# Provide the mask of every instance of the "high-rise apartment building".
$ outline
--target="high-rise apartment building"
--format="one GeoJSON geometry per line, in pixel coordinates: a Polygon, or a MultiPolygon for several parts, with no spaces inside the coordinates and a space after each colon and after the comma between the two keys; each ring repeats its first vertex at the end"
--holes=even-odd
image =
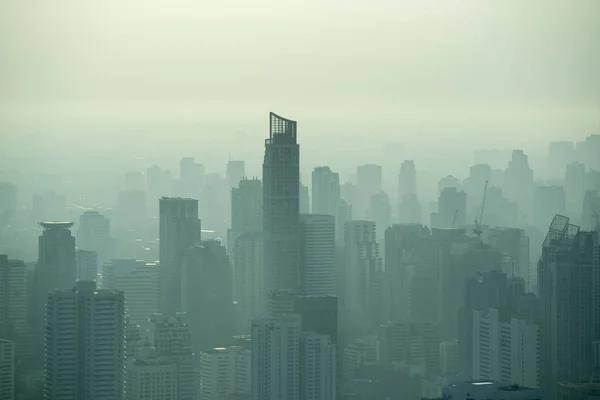
{"type": "MultiPolygon", "coordinates": [[[[54,290],[69,290],[76,284],[77,270],[75,254],[75,239],[71,233],[72,222],[46,222],[41,224],[43,232],[39,239],[39,250],[38,261],[35,268],[32,300],[29,314],[31,326],[37,339],[37,343],[41,346],[43,342],[45,306],[47,295],[54,290]]],[[[41,347],[37,353],[42,354],[41,347]]]]}
{"type": "Polygon", "coordinates": [[[0,338],[0,399],[5,400],[15,400],[15,346],[13,342],[0,338]]]}
{"type": "Polygon", "coordinates": [[[336,379],[337,375],[336,366],[336,348],[329,335],[310,332],[303,332],[300,336],[300,371],[299,396],[301,400],[317,399],[322,400],[336,400],[336,379]]]}
{"type": "Polygon", "coordinates": [[[181,311],[181,285],[183,262],[189,250],[200,242],[201,236],[201,224],[198,218],[198,200],[187,198],[164,198],[160,199],[159,235],[160,241],[159,253],[161,277],[161,289],[160,298],[162,311],[166,314],[172,314],[181,311]]]}
{"type": "Polygon", "coordinates": [[[177,364],[172,361],[167,357],[163,356],[158,356],[154,350],[148,349],[139,354],[127,368],[126,372],[127,376],[127,381],[126,400],[179,400],[178,393],[178,373],[177,364]]]}
{"type": "Polygon", "coordinates": [[[0,255],[0,338],[14,340],[20,339],[27,330],[28,325],[26,320],[27,312],[26,270],[25,262],[18,260],[12,260],[8,259],[7,255],[0,255]]]}
{"type": "Polygon", "coordinates": [[[295,296],[294,303],[293,313],[297,314],[301,316],[301,326],[303,332],[312,332],[327,335],[333,344],[338,344],[338,298],[332,295],[316,296],[299,295],[295,296]]]}
{"type": "Polygon", "coordinates": [[[539,293],[542,310],[541,339],[541,385],[553,399],[556,392],[558,382],[579,382],[590,381],[594,375],[593,342],[600,339],[598,322],[600,317],[600,282],[600,262],[598,256],[598,237],[596,233],[580,231],[578,226],[570,224],[568,218],[556,214],[543,245],[542,255],[538,264],[538,275],[539,293]]]}
{"type": "Polygon", "coordinates": [[[231,259],[235,260],[235,255],[236,239],[244,233],[251,232],[262,232],[263,218],[263,190],[261,181],[256,179],[243,179],[238,182],[238,186],[231,189],[231,226],[228,231],[227,240],[227,249],[231,259]]]}
{"type": "Polygon", "coordinates": [[[356,371],[363,367],[374,366],[379,365],[379,342],[376,335],[367,335],[367,336],[355,339],[344,348],[343,359],[343,375],[346,380],[352,379],[355,375],[356,371]]]}
{"type": "Polygon", "coordinates": [[[344,311],[350,313],[354,322],[359,325],[363,325],[369,320],[372,302],[372,287],[375,277],[382,269],[378,245],[376,239],[376,224],[371,221],[348,221],[345,227],[345,248],[344,252],[345,266],[339,277],[342,281],[343,291],[340,297],[342,307],[344,311]]]}
{"type": "Polygon", "coordinates": [[[148,332],[148,338],[150,346],[154,348],[158,357],[163,357],[176,365],[177,379],[177,400],[196,400],[196,395],[194,368],[194,356],[192,351],[189,327],[185,321],[185,313],[178,313],[175,317],[170,317],[160,314],[153,315],[150,319],[151,327],[148,332]]]}
{"type": "Polygon", "coordinates": [[[237,330],[241,332],[247,332],[250,328],[250,324],[251,320],[264,313],[266,309],[266,296],[263,285],[264,283],[263,271],[264,253],[264,242],[262,233],[258,232],[247,232],[239,236],[236,240],[233,261],[234,270],[233,275],[233,298],[236,304],[238,318],[237,325],[237,330]]]}
{"type": "Polygon", "coordinates": [[[235,394],[244,395],[251,395],[251,380],[252,376],[251,369],[252,364],[251,351],[238,346],[233,346],[226,348],[216,348],[206,351],[200,352],[200,393],[199,400],[227,400],[230,396],[235,394]]]}
{"type": "Polygon", "coordinates": [[[160,267],[155,263],[150,263],[133,259],[126,258],[124,259],[114,259],[109,263],[104,264],[102,268],[102,288],[107,289],[123,291],[125,296],[126,314],[130,322],[140,325],[145,329],[149,328],[148,321],[153,314],[160,312],[160,267]]]}
{"type": "Polygon", "coordinates": [[[252,400],[277,400],[281,399],[300,400],[300,345],[301,325],[300,316],[293,314],[288,314],[277,318],[265,318],[252,321],[252,400]]]}
{"type": "Polygon", "coordinates": [[[333,295],[336,291],[336,270],[335,247],[335,219],[332,215],[318,214],[302,214],[300,218],[300,289],[302,293],[309,295],[333,295]]]}
{"type": "Polygon", "coordinates": [[[75,254],[77,273],[77,280],[84,280],[88,281],[93,280],[97,280],[98,268],[98,257],[96,252],[94,251],[83,250],[77,249],[75,254]]]}
{"type": "Polygon", "coordinates": [[[263,224],[265,243],[264,253],[265,261],[265,290],[285,289],[298,290],[299,286],[299,192],[300,188],[299,171],[299,146],[297,142],[297,122],[270,113],[270,136],[265,142],[265,151],[263,167],[263,224]]]}
{"type": "Polygon", "coordinates": [[[534,171],[530,167],[528,161],[528,156],[521,150],[513,150],[512,157],[505,171],[504,178],[505,176],[503,190],[509,200],[518,202],[519,218],[525,218],[529,222],[532,218],[533,195],[534,187],[534,171]]]}
{"type": "Polygon", "coordinates": [[[80,216],[79,225],[76,233],[77,247],[82,250],[97,252],[98,262],[98,266],[102,266],[106,262],[110,260],[111,254],[111,244],[112,240],[110,234],[110,220],[100,213],[96,211],[86,211],[80,216]]]}
{"type": "Polygon", "coordinates": [[[340,198],[340,187],[339,174],[332,172],[330,168],[326,166],[315,167],[312,173],[312,213],[319,214],[324,214],[333,216],[337,215],[340,198]]]}
{"type": "Polygon", "coordinates": [[[539,351],[538,326],[530,321],[505,315],[505,310],[489,309],[473,311],[473,339],[472,343],[473,369],[472,379],[483,380],[493,380],[517,384],[521,386],[539,387],[539,351]]]}
{"type": "Polygon", "coordinates": [[[124,295],[122,291],[96,289],[96,282],[79,281],[72,290],[56,290],[48,295],[46,308],[45,359],[45,400],[82,399],[124,399],[124,340],[125,336],[124,295]]]}
{"type": "Polygon", "coordinates": [[[440,343],[439,334],[435,323],[420,321],[393,321],[380,326],[378,338],[379,338],[380,362],[385,365],[395,365],[404,368],[408,370],[419,371],[422,376],[433,376],[439,374],[440,362],[440,343]]]}

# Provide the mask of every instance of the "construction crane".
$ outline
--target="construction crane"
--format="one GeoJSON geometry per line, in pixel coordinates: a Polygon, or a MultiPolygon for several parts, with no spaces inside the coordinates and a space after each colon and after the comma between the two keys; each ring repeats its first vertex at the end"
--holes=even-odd
{"type": "Polygon", "coordinates": [[[455,228],[456,223],[457,219],[457,217],[459,209],[457,208],[454,213],[453,219],[451,227],[454,228],[455,228]]]}
{"type": "Polygon", "coordinates": [[[481,234],[483,233],[482,226],[484,210],[486,201],[487,193],[488,181],[486,180],[484,188],[483,198],[480,213],[479,218],[475,220],[475,227],[474,232],[477,236],[479,241],[481,241],[481,234]]]}

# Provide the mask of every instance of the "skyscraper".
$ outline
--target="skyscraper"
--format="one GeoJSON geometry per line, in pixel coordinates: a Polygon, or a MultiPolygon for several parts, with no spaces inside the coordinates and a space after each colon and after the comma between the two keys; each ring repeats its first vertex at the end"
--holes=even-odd
{"type": "Polygon", "coordinates": [[[0,398],[3,400],[14,400],[15,390],[15,347],[13,342],[0,338],[0,398]]]}
{"type": "Polygon", "coordinates": [[[165,314],[173,314],[181,310],[181,282],[183,262],[189,250],[200,242],[201,234],[201,224],[198,218],[198,200],[186,198],[168,198],[162,197],[160,201],[160,243],[159,252],[161,276],[161,308],[165,314]]]}
{"type": "Polygon", "coordinates": [[[200,353],[200,393],[199,400],[219,400],[228,399],[230,395],[237,394],[250,396],[251,392],[251,351],[240,346],[233,346],[226,348],[215,348],[211,350],[204,351],[200,353]]]}
{"type": "Polygon", "coordinates": [[[270,136],[265,142],[265,151],[263,167],[263,226],[265,237],[265,288],[267,292],[276,289],[286,289],[297,290],[299,286],[299,191],[300,187],[299,172],[299,146],[297,142],[297,122],[283,118],[271,112],[270,117],[270,136]]]}
{"type": "Polygon", "coordinates": [[[538,264],[538,276],[539,294],[542,308],[541,363],[541,385],[553,398],[559,382],[577,382],[590,381],[593,375],[593,342],[600,339],[598,326],[600,306],[598,296],[600,285],[600,267],[598,257],[598,238],[596,232],[581,232],[578,226],[571,225],[568,218],[556,214],[543,245],[542,255],[538,264]]]}
{"type": "Polygon", "coordinates": [[[232,261],[235,259],[235,245],[237,237],[247,232],[262,232],[263,218],[263,190],[261,181],[256,179],[244,179],[238,182],[238,187],[232,188],[231,193],[231,225],[227,237],[227,249],[232,261]]]}
{"type": "Polygon", "coordinates": [[[340,187],[339,174],[332,172],[330,168],[326,166],[315,167],[312,173],[312,213],[329,215],[334,216],[337,214],[340,200],[340,187]]]}
{"type": "Polygon", "coordinates": [[[299,394],[301,400],[315,399],[324,400],[336,400],[336,348],[328,335],[311,332],[303,332],[300,337],[300,373],[299,394]]]}
{"type": "Polygon", "coordinates": [[[405,196],[410,195],[417,195],[417,187],[416,172],[415,165],[413,160],[406,160],[402,162],[398,182],[398,199],[401,201],[405,196]]]}
{"type": "Polygon", "coordinates": [[[245,162],[242,160],[229,160],[227,164],[226,171],[226,177],[230,188],[237,188],[239,183],[245,176],[245,162]]]}
{"type": "Polygon", "coordinates": [[[171,317],[159,314],[153,315],[150,319],[151,326],[148,337],[150,346],[156,350],[156,356],[163,357],[176,365],[177,377],[177,400],[195,400],[194,369],[193,360],[194,356],[192,351],[190,334],[188,326],[185,320],[185,313],[179,313],[175,316],[171,317]]]}
{"type": "Polygon", "coordinates": [[[302,214],[300,222],[300,280],[301,292],[308,295],[333,295],[336,291],[336,271],[335,248],[335,221],[334,217],[330,215],[312,214],[302,214]]]}
{"type": "Polygon", "coordinates": [[[43,343],[44,321],[45,310],[44,306],[48,294],[56,289],[61,290],[69,290],[75,285],[77,274],[75,251],[75,239],[71,233],[72,222],[46,222],[40,224],[44,229],[42,234],[39,238],[39,256],[34,275],[34,291],[29,315],[31,319],[30,323],[38,340],[39,344],[43,343]]]}
{"type": "Polygon", "coordinates": [[[27,323],[26,319],[27,311],[26,282],[26,266],[21,260],[9,260],[6,255],[0,255],[0,338],[14,340],[22,336],[25,332],[27,328],[27,323]]]}
{"type": "Polygon", "coordinates": [[[193,348],[196,354],[201,350],[206,350],[219,346],[223,337],[229,337],[233,335],[234,320],[233,297],[233,284],[232,267],[224,246],[217,240],[204,240],[197,246],[190,249],[186,258],[182,275],[181,293],[182,309],[186,314],[192,340],[193,348]]]}
{"type": "Polygon", "coordinates": [[[124,323],[124,293],[119,291],[97,289],[95,282],[79,281],[72,290],[56,290],[48,295],[46,310],[46,324],[45,400],[77,399],[124,399],[124,340],[125,336],[124,323]]]}
{"type": "Polygon", "coordinates": [[[125,258],[126,259],[113,259],[110,263],[106,263],[102,268],[102,289],[120,290],[124,292],[126,301],[126,314],[130,322],[140,325],[145,329],[149,328],[148,319],[154,314],[160,312],[160,267],[155,263],[148,263],[148,262],[125,258]]]}
{"type": "Polygon", "coordinates": [[[77,274],[77,280],[90,280],[94,281],[97,280],[98,268],[98,260],[97,253],[94,251],[81,250],[77,249],[75,254],[76,258],[77,274]]]}
{"type": "Polygon", "coordinates": [[[233,285],[233,297],[236,304],[238,319],[237,327],[238,331],[245,332],[249,329],[251,320],[259,316],[265,311],[266,301],[266,295],[263,288],[264,280],[263,275],[264,253],[264,243],[262,233],[258,232],[247,232],[238,237],[234,246],[235,250],[233,260],[234,270],[233,274],[234,278],[233,285]]]}
{"type": "Polygon", "coordinates": [[[267,318],[252,321],[252,400],[277,400],[281,399],[292,400],[300,400],[300,341],[301,329],[300,316],[293,314],[289,314],[278,318],[267,318]]]}
{"type": "Polygon", "coordinates": [[[383,190],[382,183],[382,167],[374,164],[366,164],[357,167],[357,194],[356,203],[354,209],[354,217],[358,219],[368,218],[368,214],[371,196],[379,194],[383,190]]]}
{"type": "Polygon", "coordinates": [[[345,260],[344,268],[338,279],[342,279],[343,292],[341,298],[342,308],[355,325],[363,326],[369,322],[373,296],[372,287],[376,276],[382,269],[378,245],[376,241],[376,227],[373,221],[348,221],[345,227],[345,248],[344,252],[345,260]]]}
{"type": "Polygon", "coordinates": [[[77,245],[79,249],[96,252],[98,259],[98,265],[101,266],[106,262],[110,260],[111,252],[110,220],[103,215],[96,211],[86,211],[80,216],[79,225],[76,233],[77,245]]]}

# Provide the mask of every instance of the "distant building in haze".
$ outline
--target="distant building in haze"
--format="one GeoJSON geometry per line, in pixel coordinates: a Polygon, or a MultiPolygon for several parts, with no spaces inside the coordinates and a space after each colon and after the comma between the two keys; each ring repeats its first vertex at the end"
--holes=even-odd
{"type": "Polygon", "coordinates": [[[245,176],[245,162],[242,160],[229,160],[227,164],[226,171],[226,178],[229,184],[229,188],[237,188],[240,182],[245,176]]]}
{"type": "Polygon", "coordinates": [[[201,224],[198,218],[198,200],[186,198],[160,198],[160,243],[159,252],[161,276],[161,308],[163,312],[170,315],[181,310],[181,283],[183,262],[189,250],[200,242],[201,236],[201,224]]]}
{"type": "Polygon", "coordinates": [[[449,187],[442,190],[438,203],[438,213],[431,213],[431,226],[434,228],[456,228],[464,226],[466,223],[466,193],[462,191],[457,191],[457,189],[453,187],[449,187]]]}
{"type": "Polygon", "coordinates": [[[300,188],[299,169],[299,146],[297,142],[297,126],[295,122],[270,113],[270,136],[265,142],[265,151],[263,167],[263,226],[265,242],[264,254],[265,260],[265,292],[277,289],[286,289],[297,290],[300,284],[299,279],[299,221],[300,201],[299,192],[300,188]]]}
{"type": "Polygon", "coordinates": [[[76,232],[77,247],[82,250],[92,251],[96,252],[98,259],[98,266],[101,266],[111,258],[111,251],[110,220],[103,215],[96,211],[86,211],[80,216],[78,228],[76,232]]]}
{"type": "Polygon", "coordinates": [[[374,164],[366,164],[357,167],[357,183],[356,204],[353,203],[354,209],[354,217],[359,219],[368,218],[368,214],[371,196],[381,193],[383,189],[382,182],[382,167],[374,164]]]}
{"type": "Polygon", "coordinates": [[[109,263],[104,264],[101,271],[103,289],[120,290],[124,292],[126,304],[126,314],[130,322],[140,325],[145,331],[149,326],[148,320],[154,314],[160,312],[160,268],[157,264],[138,260],[125,258],[126,259],[114,259],[109,263]]]}

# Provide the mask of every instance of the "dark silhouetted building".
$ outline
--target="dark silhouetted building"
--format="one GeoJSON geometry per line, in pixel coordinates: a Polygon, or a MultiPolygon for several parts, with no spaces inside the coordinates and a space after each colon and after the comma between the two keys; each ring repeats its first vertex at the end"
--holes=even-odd
{"type": "Polygon", "coordinates": [[[159,250],[161,277],[161,308],[164,314],[172,315],[181,310],[181,283],[183,263],[190,250],[201,241],[201,224],[198,218],[198,200],[186,198],[163,198],[160,201],[160,245],[159,250]]]}
{"type": "Polygon", "coordinates": [[[265,260],[265,288],[266,292],[277,289],[285,289],[298,290],[300,285],[299,278],[299,212],[300,208],[299,199],[300,182],[299,177],[299,146],[297,142],[297,133],[296,122],[270,113],[270,136],[265,142],[265,151],[263,167],[263,226],[265,242],[264,254],[265,260]]]}

